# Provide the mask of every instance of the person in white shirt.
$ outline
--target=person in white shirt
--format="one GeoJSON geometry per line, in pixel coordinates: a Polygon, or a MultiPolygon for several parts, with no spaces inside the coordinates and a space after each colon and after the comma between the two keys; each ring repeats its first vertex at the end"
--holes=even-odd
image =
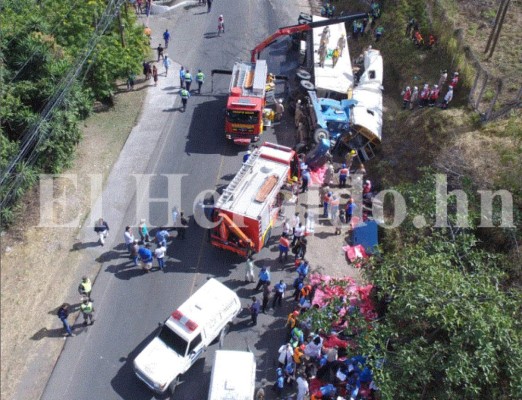
{"type": "Polygon", "coordinates": [[[135,239],[130,226],[126,226],[124,234],[124,238],[125,244],[129,252],[130,254],[131,252],[133,243],[135,239]]]}
{"type": "Polygon", "coordinates": [[[295,227],[294,231],[294,235],[293,240],[291,245],[294,246],[295,244],[300,238],[304,236],[305,230],[305,229],[300,221],[296,227],[295,227]]]}
{"type": "Polygon", "coordinates": [[[292,230],[292,234],[296,233],[295,232],[295,228],[299,225],[300,221],[299,211],[298,213],[297,211],[292,219],[292,224],[291,222],[292,230]]]}
{"type": "Polygon", "coordinates": [[[297,400],[305,400],[305,396],[309,394],[309,385],[307,381],[304,377],[304,376],[300,374],[296,381],[298,390],[297,396],[297,400]]]}
{"type": "Polygon", "coordinates": [[[158,262],[158,266],[160,269],[160,270],[164,271],[164,259],[166,251],[166,247],[162,245],[161,245],[157,247],[154,252],[154,255],[158,262]]]}

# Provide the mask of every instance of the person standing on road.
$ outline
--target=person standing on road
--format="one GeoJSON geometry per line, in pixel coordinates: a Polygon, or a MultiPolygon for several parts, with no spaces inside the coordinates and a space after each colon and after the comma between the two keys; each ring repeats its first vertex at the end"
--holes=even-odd
{"type": "Polygon", "coordinates": [[[109,231],[109,227],[107,223],[103,218],[99,218],[95,225],[94,230],[98,235],[99,239],[98,241],[101,246],[104,246],[105,240],[107,238],[109,231]]]}
{"type": "Polygon", "coordinates": [[[150,241],[150,237],[147,225],[146,224],[146,220],[141,218],[139,228],[139,233],[142,244],[150,241]]]}
{"type": "Polygon", "coordinates": [[[187,219],[185,218],[184,213],[185,212],[180,212],[180,225],[182,225],[177,228],[178,234],[178,238],[181,239],[185,239],[186,231],[188,227],[189,224],[187,219]]]}
{"type": "Polygon", "coordinates": [[[59,309],[57,313],[58,316],[61,321],[66,332],[66,336],[72,337],[76,336],[75,335],[72,331],[70,324],[68,323],[69,309],[69,304],[65,303],[59,308],[59,309]]]}
{"type": "Polygon", "coordinates": [[[91,301],[92,284],[90,280],[87,276],[83,276],[81,282],[78,287],[78,291],[81,295],[85,297],[90,301],[91,301]]]}
{"type": "Polygon", "coordinates": [[[267,283],[270,283],[270,273],[267,267],[263,266],[260,271],[258,275],[259,279],[257,284],[254,290],[257,291],[261,288],[261,286],[267,283]]]}
{"type": "Polygon", "coordinates": [[[160,57],[162,59],[164,59],[164,53],[163,55],[164,49],[160,43],[156,49],[158,54],[157,61],[158,62],[160,61],[160,57]]]}
{"type": "Polygon", "coordinates": [[[263,289],[262,306],[262,313],[266,314],[266,309],[270,298],[271,290],[270,285],[271,284],[267,283],[263,285],[263,289]]]}
{"type": "Polygon", "coordinates": [[[209,13],[211,11],[212,3],[213,0],[207,0],[207,13],[209,13]]]}
{"type": "Polygon", "coordinates": [[[287,236],[287,234],[283,233],[279,241],[279,261],[283,263],[283,256],[284,254],[284,259],[285,263],[287,261],[290,244],[290,242],[287,236]]]}
{"type": "Polygon", "coordinates": [[[184,87],[185,71],[183,66],[181,66],[180,69],[179,73],[180,81],[180,88],[182,88],[184,87]]]}
{"type": "Polygon", "coordinates": [[[297,391],[298,389],[297,395],[297,399],[295,400],[305,400],[306,397],[309,393],[309,385],[307,381],[302,374],[299,374],[299,375],[296,381],[297,385],[297,391]]]}
{"type": "Polygon", "coordinates": [[[126,226],[124,234],[124,239],[127,250],[131,253],[131,247],[135,239],[130,226],[126,226]]]}
{"type": "Polygon", "coordinates": [[[169,48],[168,47],[169,42],[170,38],[170,33],[167,28],[163,34],[163,36],[165,44],[165,49],[169,48]]]}
{"type": "Polygon", "coordinates": [[[308,167],[307,167],[302,170],[301,175],[302,184],[301,189],[301,193],[303,193],[308,192],[308,188],[309,182],[311,178],[310,171],[309,173],[308,167]]]}
{"type": "Polygon", "coordinates": [[[245,274],[245,281],[248,283],[252,283],[255,281],[254,274],[254,264],[253,257],[249,256],[246,261],[245,274]]]}
{"type": "Polygon", "coordinates": [[[251,318],[253,325],[257,325],[257,318],[260,311],[260,304],[256,297],[254,295],[252,298],[252,304],[251,304],[249,309],[250,309],[251,318]]]}
{"type": "Polygon", "coordinates": [[[154,85],[157,86],[158,80],[158,73],[156,65],[153,65],[152,74],[154,82],[154,85]]]}
{"type": "Polygon", "coordinates": [[[196,75],[196,81],[198,85],[198,94],[202,93],[201,92],[201,88],[203,83],[204,83],[205,77],[204,73],[199,69],[197,74],[196,75]]]}
{"type": "Polygon", "coordinates": [[[186,109],[187,102],[190,96],[190,92],[186,89],[181,89],[180,93],[182,104],[182,109],[184,113],[186,109]]]}
{"type": "Polygon", "coordinates": [[[294,236],[291,245],[294,246],[299,239],[304,235],[304,232],[305,228],[304,228],[302,223],[300,221],[299,223],[295,229],[294,232],[294,236]]]}
{"type": "Polygon", "coordinates": [[[164,271],[164,259],[166,251],[166,247],[162,245],[160,245],[155,249],[154,254],[154,256],[157,260],[159,269],[163,271],[164,271]]]}
{"type": "Polygon", "coordinates": [[[339,171],[339,187],[342,188],[346,186],[346,182],[348,177],[349,171],[346,164],[342,164],[342,166],[340,170],[339,171]]]}
{"type": "Polygon", "coordinates": [[[282,300],[284,296],[286,289],[286,285],[283,280],[280,280],[280,282],[274,286],[274,296],[272,304],[272,308],[275,308],[276,304],[277,303],[281,308],[282,304],[282,300]]]}
{"type": "Polygon", "coordinates": [[[94,310],[92,302],[87,298],[84,298],[84,299],[81,305],[80,304],[80,309],[83,315],[84,320],[83,324],[87,326],[88,322],[89,320],[91,326],[94,322],[93,315],[94,310]]]}
{"type": "Polygon", "coordinates": [[[135,266],[138,266],[139,254],[138,255],[139,249],[139,242],[136,240],[134,240],[134,241],[131,248],[131,256],[133,260],[135,266]]]}
{"type": "Polygon", "coordinates": [[[190,92],[190,89],[192,81],[192,75],[191,75],[189,70],[187,69],[185,73],[184,82],[185,82],[185,86],[186,90],[190,92]]]}
{"type": "Polygon", "coordinates": [[[168,76],[168,71],[170,64],[171,66],[171,61],[168,55],[169,54],[165,54],[164,58],[163,63],[165,70],[165,76],[168,76]]]}
{"type": "MultiPolygon", "coordinates": [[[[295,212],[294,216],[292,220],[292,235],[295,235],[295,231],[297,226],[299,226],[300,222],[300,217],[299,212],[295,212]]],[[[293,244],[292,245],[293,247],[293,244]]]]}

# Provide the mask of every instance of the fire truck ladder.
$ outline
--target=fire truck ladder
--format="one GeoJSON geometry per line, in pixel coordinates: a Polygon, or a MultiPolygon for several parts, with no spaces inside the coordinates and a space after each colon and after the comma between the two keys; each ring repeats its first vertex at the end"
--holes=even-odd
{"type": "Polygon", "coordinates": [[[249,173],[252,167],[260,156],[259,150],[255,150],[250,156],[246,162],[244,163],[239,171],[230,183],[224,190],[222,195],[220,199],[224,204],[233,198],[233,196],[237,187],[247,173],[249,173]]]}

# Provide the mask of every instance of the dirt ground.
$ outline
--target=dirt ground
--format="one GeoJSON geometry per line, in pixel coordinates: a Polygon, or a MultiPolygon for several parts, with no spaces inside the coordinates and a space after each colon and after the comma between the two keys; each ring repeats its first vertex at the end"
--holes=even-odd
{"type": "MultiPolygon", "coordinates": [[[[77,305],[80,297],[76,291],[71,292],[80,278],[77,268],[81,256],[75,240],[80,227],[66,228],[39,228],[39,193],[37,188],[25,196],[23,210],[15,226],[1,235],[1,399],[19,398],[16,391],[20,379],[29,368],[36,373],[53,367],[54,361],[49,365],[37,365],[30,362],[43,352],[50,354],[46,359],[56,360],[63,345],[61,321],[56,317],[56,310],[64,302],[77,305]]],[[[55,222],[69,221],[79,214],[80,226],[89,212],[89,190],[85,176],[94,170],[102,171],[105,180],[139,116],[145,96],[148,83],[138,82],[133,92],[127,92],[125,85],[120,85],[113,108],[95,113],[84,122],[83,131],[84,137],[77,149],[77,157],[72,168],[64,172],[77,176],[78,184],[76,190],[66,181],[55,181],[55,193],[68,192],[68,209],[55,209],[55,222]]],[[[99,267],[94,261],[91,272],[94,277],[99,267]]],[[[39,397],[40,393],[34,393],[35,397],[24,397],[33,399],[39,397]]]]}

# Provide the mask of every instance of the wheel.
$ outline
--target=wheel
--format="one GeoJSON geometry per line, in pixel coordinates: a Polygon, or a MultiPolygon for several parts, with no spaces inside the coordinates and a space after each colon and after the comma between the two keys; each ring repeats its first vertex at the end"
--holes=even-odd
{"type": "Polygon", "coordinates": [[[315,143],[319,144],[324,139],[328,139],[329,137],[329,132],[326,130],[322,128],[319,128],[315,130],[313,137],[315,143]]]}
{"type": "Polygon", "coordinates": [[[297,71],[296,76],[300,82],[301,81],[303,80],[310,81],[311,79],[311,74],[305,70],[301,69],[297,71]]]}
{"type": "Polygon", "coordinates": [[[171,395],[174,395],[176,388],[179,383],[179,376],[178,376],[170,383],[169,387],[169,391],[171,395]]]}
{"type": "Polygon", "coordinates": [[[304,89],[306,91],[311,91],[315,90],[315,87],[313,83],[307,80],[301,80],[300,83],[300,88],[304,89]]]}

